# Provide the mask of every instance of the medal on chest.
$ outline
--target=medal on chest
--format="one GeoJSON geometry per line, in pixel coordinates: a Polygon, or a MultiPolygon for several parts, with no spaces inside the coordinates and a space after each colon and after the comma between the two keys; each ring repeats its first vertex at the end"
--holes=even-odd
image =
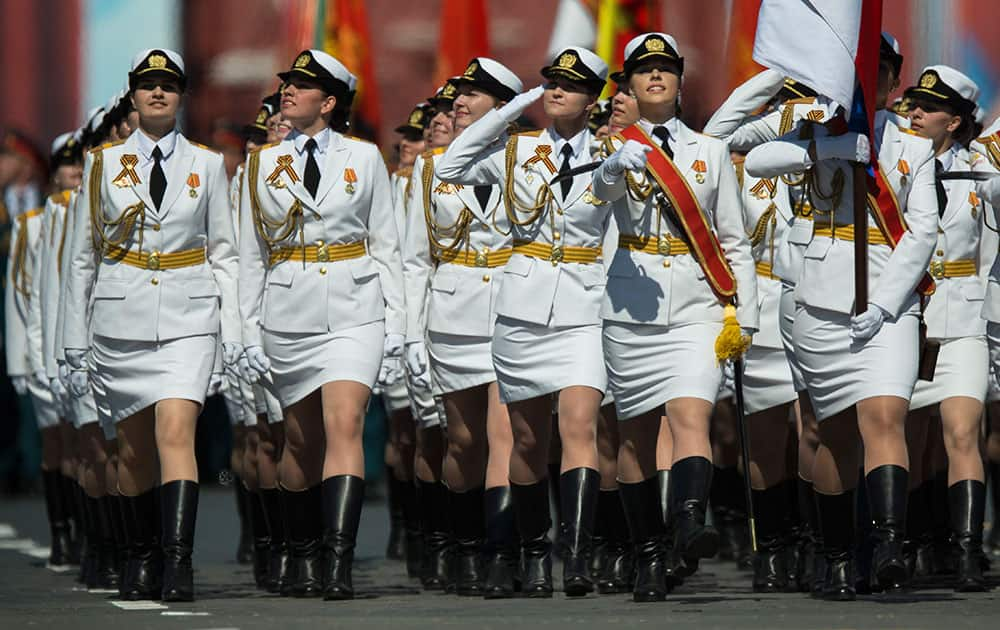
{"type": "Polygon", "coordinates": [[[186,182],[189,189],[188,193],[191,198],[197,198],[198,194],[198,189],[200,186],[200,179],[198,174],[194,173],[190,173],[188,177],[186,182]]]}

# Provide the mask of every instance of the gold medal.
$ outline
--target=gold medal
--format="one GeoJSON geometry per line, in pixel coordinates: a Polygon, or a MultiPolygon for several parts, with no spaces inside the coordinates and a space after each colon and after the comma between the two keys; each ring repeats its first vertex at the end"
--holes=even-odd
{"type": "Polygon", "coordinates": [[[195,188],[190,188],[188,193],[191,198],[195,198],[199,195],[198,194],[195,188]]]}
{"type": "Polygon", "coordinates": [[[705,178],[703,174],[701,173],[696,173],[695,178],[695,179],[698,184],[702,184],[705,182],[705,178]]]}
{"type": "Polygon", "coordinates": [[[277,189],[281,189],[285,188],[284,180],[280,179],[276,179],[273,183],[273,187],[277,189]]]}
{"type": "Polygon", "coordinates": [[[353,184],[348,182],[345,186],[345,191],[346,193],[351,195],[355,194],[355,188],[353,184]]]}
{"type": "Polygon", "coordinates": [[[978,219],[978,210],[977,206],[971,206],[971,215],[974,220],[978,219]]]}
{"type": "Polygon", "coordinates": [[[534,180],[534,178],[532,174],[528,173],[525,179],[528,184],[532,184],[534,180]]]}
{"type": "Polygon", "coordinates": [[[900,177],[900,186],[901,188],[906,187],[908,181],[907,177],[904,175],[900,177]]]}

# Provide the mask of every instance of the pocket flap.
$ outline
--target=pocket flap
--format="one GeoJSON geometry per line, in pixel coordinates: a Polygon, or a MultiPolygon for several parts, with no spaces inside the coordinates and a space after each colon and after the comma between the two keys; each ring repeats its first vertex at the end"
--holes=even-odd
{"type": "Polygon", "coordinates": [[[431,290],[447,293],[454,293],[457,286],[457,278],[454,274],[446,273],[436,273],[431,282],[431,290]]]}
{"type": "Polygon", "coordinates": [[[796,218],[789,229],[788,236],[788,241],[793,244],[802,245],[808,245],[813,239],[813,231],[814,227],[813,222],[802,218],[796,218]]]}
{"type": "Polygon", "coordinates": [[[220,293],[218,286],[214,280],[204,279],[190,280],[185,283],[187,294],[189,298],[196,298],[219,297],[220,293]]]}
{"type": "Polygon", "coordinates": [[[604,265],[586,265],[583,270],[582,281],[585,288],[590,289],[606,285],[607,280],[604,265]]]}
{"type": "Polygon", "coordinates": [[[973,277],[962,284],[961,291],[967,301],[983,301],[985,297],[986,289],[983,285],[978,277],[973,277]]]}
{"type": "Polygon", "coordinates": [[[824,239],[814,239],[808,246],[803,254],[805,258],[822,260],[826,258],[826,256],[833,244],[833,239],[822,238],[824,239]]]}
{"type": "Polygon", "coordinates": [[[293,285],[294,269],[290,266],[296,263],[286,262],[273,267],[269,272],[267,276],[267,284],[280,286],[289,288],[293,285]]]}
{"type": "Polygon", "coordinates": [[[124,299],[126,296],[126,283],[122,281],[110,280],[105,280],[96,282],[94,289],[94,299],[124,299]]]}
{"type": "Polygon", "coordinates": [[[374,260],[368,256],[359,258],[348,261],[349,267],[353,278],[357,281],[361,281],[366,280],[378,274],[378,268],[374,260]]]}
{"type": "Polygon", "coordinates": [[[535,262],[532,258],[525,256],[513,256],[504,267],[504,272],[524,277],[528,276],[535,262]]]}

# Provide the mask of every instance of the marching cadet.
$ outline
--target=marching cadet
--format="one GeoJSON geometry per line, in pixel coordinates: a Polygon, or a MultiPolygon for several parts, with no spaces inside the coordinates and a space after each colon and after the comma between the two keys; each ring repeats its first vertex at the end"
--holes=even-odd
{"type": "MultiPolygon", "coordinates": [[[[232,348],[238,347],[239,323],[236,307],[235,237],[230,213],[226,207],[226,182],[221,156],[187,140],[174,128],[186,81],[183,59],[174,51],[151,48],[134,57],[129,75],[130,95],[139,116],[139,131],[123,142],[98,147],[87,155],[83,187],[76,206],[70,251],[72,263],[67,283],[64,341],[74,394],[83,394],[92,379],[98,404],[108,409],[119,439],[119,487],[131,517],[126,523],[131,544],[124,594],[125,599],[161,598],[168,602],[193,600],[192,551],[198,494],[197,469],[193,451],[196,419],[210,386],[221,381],[221,365],[217,365],[217,334],[232,348]],[[156,456],[160,462],[161,523],[156,524],[156,456]]],[[[233,360],[231,348],[225,353],[230,364],[233,360]]]]}
{"type": "Polygon", "coordinates": [[[852,601],[855,597],[854,532],[853,517],[856,471],[861,467],[857,438],[859,432],[865,453],[864,468],[875,542],[871,586],[889,591],[901,588],[908,578],[902,552],[908,485],[908,461],[903,425],[918,370],[918,327],[921,295],[931,290],[926,271],[935,238],[933,162],[929,142],[904,133],[879,111],[874,136],[879,159],[874,165],[881,193],[871,208],[868,255],[871,290],[867,311],[853,317],[853,232],[851,200],[852,168],[846,161],[867,163],[870,150],[866,136],[844,132],[842,114],[824,126],[805,121],[790,133],[754,148],[747,156],[746,171],[757,177],[770,177],[803,171],[815,220],[812,238],[804,253],[795,296],[799,306],[793,328],[793,344],[819,425],[820,446],[814,464],[813,477],[827,566],[821,598],[852,601]]]}
{"type": "MultiPolygon", "coordinates": [[[[976,183],[971,180],[936,181],[939,220],[937,244],[929,269],[936,282],[935,292],[927,299],[924,315],[928,338],[940,344],[933,381],[918,381],[910,403],[910,411],[939,406],[949,470],[949,510],[957,569],[956,592],[985,591],[982,569],[982,533],[986,499],[986,477],[979,446],[980,426],[989,384],[989,363],[985,320],[980,317],[987,279],[987,268],[997,253],[996,234],[983,228],[984,215],[992,210],[976,194],[976,183]]],[[[917,85],[906,89],[911,130],[932,142],[937,175],[951,171],[972,171],[995,172],[982,155],[967,150],[974,133],[974,112],[980,89],[970,78],[949,66],[931,66],[923,70],[917,85]]],[[[922,447],[911,454],[911,459],[924,457],[922,447]]],[[[920,417],[926,426],[930,418],[920,417]]]]}
{"type": "MultiPolygon", "coordinates": [[[[443,146],[422,155],[413,168],[420,176],[420,186],[412,186],[408,207],[404,267],[407,277],[407,363],[415,382],[421,383],[429,372],[436,393],[442,396],[446,414],[448,447],[443,466],[454,544],[454,581],[457,594],[476,597],[485,593],[479,550],[486,538],[488,565],[486,591],[492,590],[495,579],[506,579],[505,567],[516,557],[516,541],[508,478],[512,437],[509,416],[499,396],[490,350],[503,267],[511,257],[510,223],[501,206],[504,198],[500,186],[481,185],[466,187],[441,181],[433,172],[443,146]]],[[[454,131],[456,136],[492,110],[514,98],[522,89],[521,81],[506,67],[490,58],[474,58],[457,81],[458,93],[453,104],[454,131]]]]}
{"type": "Polygon", "coordinates": [[[630,40],[625,49],[624,72],[639,109],[640,121],[616,134],[607,148],[609,156],[593,174],[593,194],[612,205],[620,233],[618,247],[608,273],[608,285],[602,311],[605,361],[620,423],[619,486],[636,550],[637,572],[633,598],[637,601],[661,601],[667,594],[662,538],[665,530],[656,471],[656,439],[665,409],[673,439],[673,461],[669,481],[676,551],[693,562],[716,553],[719,533],[705,522],[712,469],[708,422],[723,378],[722,360],[739,355],[749,341],[744,337],[757,328],[757,302],[753,260],[739,209],[738,184],[724,143],[694,133],[676,118],[683,63],[673,37],[660,33],[647,33],[630,40]],[[738,294],[739,309],[728,306],[738,294]]]}
{"type": "Polygon", "coordinates": [[[364,489],[361,431],[365,408],[376,380],[384,384],[400,370],[404,323],[402,273],[388,177],[377,147],[333,131],[347,121],[355,79],[338,60],[320,50],[300,52],[289,71],[278,75],[286,83],[281,96],[281,113],[295,128],[281,143],[263,148],[249,156],[241,212],[240,292],[245,352],[241,360],[260,377],[270,377],[285,413],[286,440],[280,463],[280,481],[286,502],[294,568],[293,595],[345,599],[354,597],[351,570],[364,489]]]}
{"type": "MultiPolygon", "coordinates": [[[[514,437],[510,474],[512,499],[523,552],[522,592],[530,596],[552,596],[548,469],[554,395],[558,397],[558,425],[562,454],[558,491],[563,518],[559,533],[567,545],[563,568],[563,585],[567,596],[581,596],[593,591],[589,566],[599,481],[595,427],[607,383],[601,343],[600,308],[605,280],[600,247],[610,216],[610,206],[596,202],[587,176],[567,177],[552,187],[547,180],[591,161],[588,120],[607,77],[607,65],[590,50],[570,46],[541,71],[548,83],[518,96],[502,107],[488,112],[456,138],[436,166],[436,175],[447,183],[465,185],[503,184],[505,209],[513,231],[513,251],[504,273],[496,307],[497,317],[492,343],[492,355],[501,401],[508,405],[514,437]],[[508,126],[540,97],[552,125],[543,131],[506,135],[508,126]]],[[[492,580],[486,597],[513,597],[514,563],[507,563],[505,578],[492,580]]]]}

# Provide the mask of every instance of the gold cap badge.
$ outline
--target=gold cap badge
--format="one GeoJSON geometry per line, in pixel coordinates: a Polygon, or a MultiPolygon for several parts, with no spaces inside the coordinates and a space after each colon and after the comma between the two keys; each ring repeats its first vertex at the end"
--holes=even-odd
{"type": "Polygon", "coordinates": [[[464,76],[469,77],[473,76],[479,67],[477,62],[473,61],[469,65],[464,73],[464,76]]]}
{"type": "Polygon", "coordinates": [[[409,125],[416,125],[420,123],[422,117],[422,113],[420,110],[416,110],[411,113],[409,120],[409,125]]]}
{"type": "Polygon", "coordinates": [[[576,56],[572,53],[566,53],[561,55],[557,62],[559,67],[565,69],[572,68],[576,62],[576,56]]]}
{"type": "Polygon", "coordinates": [[[261,124],[266,123],[267,115],[268,111],[265,109],[261,109],[258,114],[256,118],[256,123],[261,124]]]}
{"type": "Polygon", "coordinates": [[[295,68],[302,68],[308,65],[311,60],[310,54],[303,53],[295,60],[294,65],[295,68]]]}
{"type": "Polygon", "coordinates": [[[455,94],[456,90],[455,86],[449,83],[444,88],[442,94],[443,97],[447,98],[451,97],[455,94]]]}
{"type": "Polygon", "coordinates": [[[646,50],[653,52],[661,52],[665,50],[665,43],[662,39],[656,38],[650,38],[645,41],[645,46],[646,50]]]}
{"type": "Polygon", "coordinates": [[[152,55],[148,58],[147,63],[147,67],[153,69],[160,69],[165,68],[167,64],[167,60],[165,56],[156,54],[158,55],[152,55]]]}
{"type": "Polygon", "coordinates": [[[935,86],[937,82],[937,77],[934,73],[928,72],[921,76],[919,83],[920,87],[927,88],[931,88],[935,86]]]}

